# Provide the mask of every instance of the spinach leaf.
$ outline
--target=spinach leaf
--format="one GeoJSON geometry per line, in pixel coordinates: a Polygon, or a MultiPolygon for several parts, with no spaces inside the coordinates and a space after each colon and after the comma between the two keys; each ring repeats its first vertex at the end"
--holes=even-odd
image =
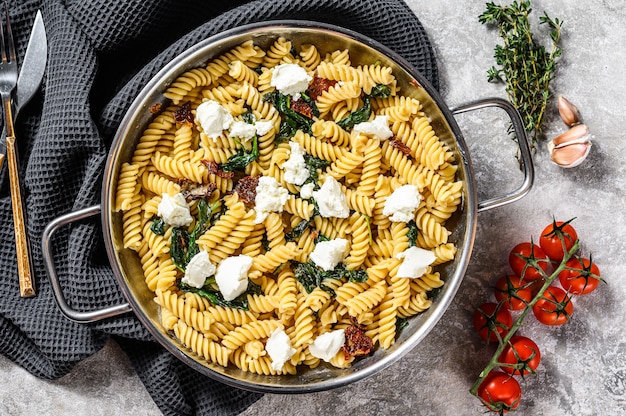
{"type": "Polygon", "coordinates": [[[369,96],[364,96],[364,105],[360,108],[353,112],[337,122],[337,126],[338,125],[345,130],[352,129],[355,125],[369,120],[371,113],[371,104],[369,96]]]}
{"type": "Polygon", "coordinates": [[[247,297],[247,293],[244,293],[236,298],[230,301],[225,300],[223,296],[220,292],[214,291],[209,290],[204,288],[200,289],[181,283],[180,282],[179,286],[181,290],[194,293],[209,300],[213,305],[232,308],[237,309],[245,310],[249,310],[248,300],[247,297]]]}
{"type": "Polygon", "coordinates": [[[371,115],[371,98],[388,98],[392,92],[389,86],[378,84],[372,88],[369,95],[364,95],[363,99],[364,105],[344,118],[338,121],[337,124],[345,130],[351,129],[353,127],[357,124],[368,121],[371,115]]]}
{"type": "Polygon", "coordinates": [[[215,213],[217,213],[221,204],[219,201],[213,204],[209,205],[205,198],[198,200],[198,218],[195,226],[191,233],[181,227],[176,227],[172,230],[170,249],[170,254],[174,263],[178,269],[184,272],[190,260],[199,252],[199,248],[196,242],[197,238],[203,234],[210,226],[215,213]]]}
{"type": "Polygon", "coordinates": [[[252,148],[250,152],[247,152],[244,148],[240,148],[236,153],[228,158],[227,162],[219,165],[219,168],[225,172],[244,171],[247,166],[251,163],[258,158],[259,154],[258,145],[258,139],[256,135],[253,136],[252,148]]]}
{"type": "Polygon", "coordinates": [[[400,332],[403,329],[408,326],[409,323],[407,319],[405,318],[397,317],[396,320],[396,332],[400,332]]]}
{"type": "Polygon", "coordinates": [[[151,230],[154,234],[163,236],[165,233],[165,221],[161,218],[156,216],[152,218],[152,223],[150,228],[151,230]]]}
{"type": "Polygon", "coordinates": [[[369,97],[374,98],[388,98],[391,94],[391,88],[385,85],[381,84],[376,84],[372,89],[369,95],[369,97]]]}
{"type": "Polygon", "coordinates": [[[294,136],[297,130],[301,130],[306,133],[311,134],[311,127],[313,123],[313,120],[291,109],[291,96],[289,95],[283,94],[277,91],[273,91],[264,95],[263,100],[273,104],[280,114],[284,116],[284,120],[281,124],[276,140],[284,140],[294,136]]]}
{"type": "Polygon", "coordinates": [[[294,268],[294,275],[297,281],[301,283],[305,289],[307,293],[311,293],[315,288],[320,286],[322,280],[321,273],[321,269],[317,268],[317,266],[310,261],[306,263],[297,263],[294,268]]]}
{"type": "Polygon", "coordinates": [[[172,231],[171,237],[170,252],[171,257],[174,263],[178,269],[184,272],[186,268],[188,261],[187,255],[188,251],[189,241],[190,236],[187,230],[183,228],[179,227],[175,227],[172,231]]]}
{"type": "Polygon", "coordinates": [[[409,247],[413,247],[416,246],[417,239],[418,233],[418,228],[414,220],[412,220],[407,223],[407,227],[409,228],[407,235],[409,242],[409,247]]]}
{"type": "Polygon", "coordinates": [[[347,277],[350,282],[364,282],[368,280],[368,275],[364,269],[354,270],[347,270],[344,265],[340,264],[332,270],[326,271],[318,267],[311,261],[304,263],[295,262],[294,273],[295,278],[300,282],[308,293],[310,293],[317,287],[318,287],[332,294],[335,294],[333,290],[327,286],[322,284],[324,279],[340,279],[347,277]]]}
{"type": "Polygon", "coordinates": [[[305,153],[304,155],[305,165],[310,174],[305,183],[312,183],[315,185],[315,189],[319,188],[318,182],[319,176],[318,168],[319,169],[323,170],[330,166],[331,162],[326,160],[320,159],[305,153]]]}
{"type": "Polygon", "coordinates": [[[301,98],[305,103],[311,107],[313,115],[316,117],[320,117],[320,112],[317,106],[315,101],[312,99],[310,97],[307,93],[301,93],[301,98]]]}
{"type": "Polygon", "coordinates": [[[302,235],[306,230],[309,226],[310,222],[309,220],[304,220],[304,219],[298,223],[292,230],[285,235],[286,240],[289,241],[293,241],[301,237],[302,235]]]}

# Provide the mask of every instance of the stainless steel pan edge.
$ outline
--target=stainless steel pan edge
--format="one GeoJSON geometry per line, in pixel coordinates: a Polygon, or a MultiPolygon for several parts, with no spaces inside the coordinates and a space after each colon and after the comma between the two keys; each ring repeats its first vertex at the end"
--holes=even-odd
{"type": "MultiPolygon", "coordinates": [[[[355,32],[322,23],[301,21],[278,21],[254,24],[224,32],[195,45],[165,67],[150,81],[131,105],[118,130],[108,158],[103,178],[101,219],[107,252],[115,274],[129,305],[118,305],[119,313],[132,310],[157,340],[170,352],[192,368],[217,380],[236,387],[260,392],[279,393],[305,393],[331,389],[355,382],[371,375],[394,363],[408,353],[432,330],[454,298],[467,267],[474,242],[476,226],[476,214],[481,208],[477,201],[473,170],[465,141],[451,111],[433,87],[403,59],[384,46],[355,32]],[[163,87],[171,82],[181,73],[206,61],[246,39],[260,39],[259,32],[276,37],[281,34],[312,33],[316,39],[328,40],[338,38],[352,45],[359,45],[377,56],[385,56],[410,78],[411,83],[425,94],[428,114],[433,118],[434,128],[440,137],[448,135],[448,140],[459,162],[459,179],[464,181],[465,187],[460,210],[453,219],[453,238],[459,249],[454,262],[442,270],[446,283],[433,302],[433,306],[424,313],[412,319],[410,324],[401,334],[394,345],[387,351],[378,350],[373,356],[357,361],[350,369],[336,369],[323,366],[296,376],[260,376],[206,363],[182,346],[167,333],[159,323],[157,306],[153,301],[154,294],[145,287],[141,270],[135,253],[121,247],[120,214],[112,211],[117,176],[122,162],[130,158],[138,137],[153,116],[149,109],[155,104],[166,104],[162,95],[163,87]]],[[[532,165],[530,163],[531,179],[525,181],[526,189],[520,189],[517,195],[500,198],[485,209],[511,202],[523,196],[532,184],[532,165]]],[[[72,314],[64,301],[58,304],[69,319],[91,321],[98,317],[72,314]]],[[[66,221],[52,225],[42,243],[45,247],[52,233],[66,221]]],[[[469,111],[484,101],[457,109],[457,112],[469,111]]],[[[500,106],[499,100],[488,100],[489,105],[500,106]]],[[[47,270],[53,280],[53,263],[47,270]]]]}

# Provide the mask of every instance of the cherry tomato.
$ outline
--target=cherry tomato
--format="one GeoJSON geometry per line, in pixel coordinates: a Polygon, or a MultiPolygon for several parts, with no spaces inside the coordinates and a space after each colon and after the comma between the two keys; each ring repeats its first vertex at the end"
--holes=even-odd
{"type": "Polygon", "coordinates": [[[542,276],[540,272],[529,264],[529,261],[536,261],[539,268],[546,272],[549,263],[549,259],[542,249],[538,246],[530,242],[524,242],[515,246],[511,251],[509,255],[509,264],[514,273],[523,279],[529,281],[540,279],[542,276]]]}
{"type": "Polygon", "coordinates": [[[489,302],[482,305],[474,312],[473,319],[474,326],[480,337],[490,342],[496,342],[507,334],[513,324],[512,316],[509,311],[500,304],[489,302]]]}
{"type": "Polygon", "coordinates": [[[485,378],[478,388],[477,393],[482,402],[492,411],[503,413],[516,408],[521,400],[521,388],[517,380],[510,375],[501,371],[491,371],[485,378]]]}
{"type": "Polygon", "coordinates": [[[565,252],[569,252],[578,238],[577,234],[574,228],[570,223],[572,220],[565,222],[561,222],[553,221],[553,223],[545,227],[541,234],[539,242],[541,248],[550,259],[557,261],[562,261],[565,252]],[[565,244],[565,251],[563,246],[565,244]]]}
{"type": "Polygon", "coordinates": [[[527,282],[523,280],[518,276],[514,275],[505,275],[496,282],[495,289],[495,298],[502,303],[505,308],[512,310],[523,310],[532,298],[532,292],[531,288],[532,282],[527,282]]]}
{"type": "Polygon", "coordinates": [[[555,286],[549,286],[546,290],[541,298],[537,301],[533,307],[533,313],[538,321],[546,325],[553,326],[561,325],[569,320],[573,312],[573,305],[569,296],[563,289],[555,286]]]}
{"type": "Polygon", "coordinates": [[[568,268],[559,273],[559,281],[565,290],[572,294],[588,294],[595,290],[601,280],[599,269],[595,263],[590,259],[576,257],[568,260],[565,266],[568,268]]]}
{"type": "Polygon", "coordinates": [[[540,363],[540,352],[536,343],[527,337],[519,336],[514,336],[510,338],[508,345],[504,349],[499,357],[499,363],[515,365],[517,367],[502,366],[501,369],[509,374],[518,375],[526,375],[534,372],[540,363]]]}

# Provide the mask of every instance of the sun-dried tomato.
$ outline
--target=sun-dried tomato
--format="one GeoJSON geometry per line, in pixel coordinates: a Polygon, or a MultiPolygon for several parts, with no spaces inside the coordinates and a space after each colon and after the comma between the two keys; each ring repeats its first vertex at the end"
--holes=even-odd
{"type": "Polygon", "coordinates": [[[210,174],[212,174],[225,179],[231,178],[234,176],[234,172],[226,172],[219,168],[218,162],[206,160],[202,159],[201,163],[206,166],[210,174]]]}
{"type": "Polygon", "coordinates": [[[234,190],[238,195],[240,200],[247,204],[254,204],[256,196],[256,188],[258,184],[259,178],[258,176],[245,176],[239,180],[235,186],[234,190]]]}
{"type": "Polygon", "coordinates": [[[369,354],[373,348],[373,340],[365,334],[365,331],[357,324],[351,324],[345,330],[345,343],[343,347],[344,351],[344,355],[346,359],[356,356],[365,355],[369,354]]]}
{"type": "Polygon", "coordinates": [[[408,146],[400,140],[394,138],[390,140],[390,146],[394,147],[407,156],[411,154],[411,150],[409,146],[408,146]]]}
{"type": "Polygon", "coordinates": [[[157,114],[161,112],[161,104],[159,103],[155,103],[157,104],[152,105],[149,110],[151,114],[157,114]]]}
{"type": "Polygon", "coordinates": [[[292,100],[290,106],[290,108],[300,114],[304,115],[305,117],[312,118],[313,116],[313,111],[312,107],[308,103],[301,99],[297,99],[299,100],[292,100]]]}
{"type": "Polygon", "coordinates": [[[182,194],[186,200],[194,200],[211,197],[210,196],[216,188],[216,184],[212,183],[204,184],[199,184],[195,182],[191,181],[187,179],[182,179],[178,181],[182,194]]]}
{"type": "Polygon", "coordinates": [[[322,93],[326,91],[331,87],[337,84],[337,81],[319,77],[316,72],[313,79],[310,84],[308,88],[308,95],[312,100],[316,100],[322,93]]]}
{"type": "Polygon", "coordinates": [[[180,123],[186,122],[190,123],[194,123],[194,118],[191,109],[191,102],[187,101],[175,110],[173,115],[175,120],[180,123]]]}

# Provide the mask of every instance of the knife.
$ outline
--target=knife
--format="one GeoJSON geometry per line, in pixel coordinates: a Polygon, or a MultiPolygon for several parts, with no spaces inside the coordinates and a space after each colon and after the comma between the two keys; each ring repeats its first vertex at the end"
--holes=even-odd
{"type": "MultiPolygon", "coordinates": [[[[47,37],[41,11],[38,9],[35,19],[26,51],[19,75],[17,83],[15,96],[13,101],[14,105],[13,118],[16,119],[20,111],[32,98],[40,86],[42,81],[47,62],[47,37]]],[[[4,128],[0,140],[0,171],[2,168],[6,153],[6,131],[4,128]]]]}

